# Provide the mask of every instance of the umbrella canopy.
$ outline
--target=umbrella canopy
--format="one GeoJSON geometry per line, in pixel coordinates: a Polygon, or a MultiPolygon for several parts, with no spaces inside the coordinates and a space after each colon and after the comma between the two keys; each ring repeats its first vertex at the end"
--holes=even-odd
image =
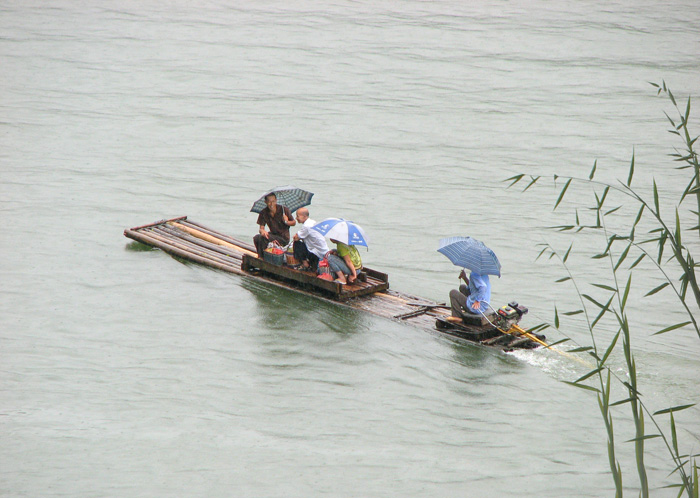
{"type": "Polygon", "coordinates": [[[339,218],[328,218],[316,224],[312,228],[327,237],[344,243],[348,245],[360,245],[368,247],[368,240],[363,229],[358,225],[350,221],[339,218]]]}
{"type": "Polygon", "coordinates": [[[288,185],[275,188],[264,193],[252,206],[251,212],[260,213],[266,206],[265,201],[265,197],[271,193],[276,194],[278,205],[287,207],[292,213],[301,207],[309,205],[314,194],[291,185],[288,185]]]}
{"type": "Polygon", "coordinates": [[[454,265],[466,268],[480,275],[494,275],[501,276],[500,270],[501,265],[495,253],[482,242],[470,237],[450,237],[441,239],[438,251],[448,257],[454,265]]]}

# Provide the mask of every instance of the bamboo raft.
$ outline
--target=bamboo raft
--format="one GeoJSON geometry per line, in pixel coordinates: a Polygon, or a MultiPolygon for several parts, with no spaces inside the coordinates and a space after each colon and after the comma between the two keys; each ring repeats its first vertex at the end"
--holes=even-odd
{"type": "Polygon", "coordinates": [[[374,314],[386,318],[400,321],[431,332],[436,332],[507,351],[515,349],[531,349],[543,344],[544,336],[536,336],[516,327],[526,309],[505,318],[496,314],[487,317],[475,317],[467,323],[455,323],[448,305],[389,289],[388,275],[369,268],[363,268],[366,279],[345,285],[316,278],[315,274],[272,263],[259,258],[254,246],[202,225],[182,216],[124,230],[125,236],[138,242],[161,249],[173,256],[305,294],[374,314]],[[513,328],[521,333],[512,333],[513,328]]]}

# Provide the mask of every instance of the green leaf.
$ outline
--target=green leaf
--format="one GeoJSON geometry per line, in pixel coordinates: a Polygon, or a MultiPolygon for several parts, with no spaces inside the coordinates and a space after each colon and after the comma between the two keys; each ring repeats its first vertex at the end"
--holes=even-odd
{"type": "Polygon", "coordinates": [[[691,323],[691,321],[687,321],[685,322],[679,323],[672,326],[668,327],[653,334],[651,335],[657,335],[669,332],[683,327],[691,323]]]}
{"type": "Polygon", "coordinates": [[[589,180],[592,180],[595,174],[595,173],[597,166],[597,160],[595,160],[594,163],[593,167],[589,175],[589,180]]]}
{"type": "Polygon", "coordinates": [[[646,256],[645,252],[644,254],[643,252],[640,257],[630,266],[630,270],[637,266],[646,256]]]}
{"type": "Polygon", "coordinates": [[[691,99],[689,95],[688,100],[686,110],[684,118],[684,122],[687,123],[689,118],[691,106],[691,99]]]}
{"type": "Polygon", "coordinates": [[[615,272],[619,268],[622,263],[626,258],[629,252],[631,247],[631,243],[629,244],[628,244],[624,251],[623,251],[614,268],[615,272]]]}
{"type": "Polygon", "coordinates": [[[600,390],[597,388],[589,386],[582,384],[577,384],[573,382],[568,381],[564,381],[564,383],[568,384],[575,387],[591,391],[600,393],[600,390]]]}
{"type": "Polygon", "coordinates": [[[595,326],[608,310],[614,298],[614,294],[613,296],[611,296],[609,300],[604,307],[605,308],[602,308],[597,316],[590,325],[591,329],[595,327],[595,326]]]}
{"type": "Polygon", "coordinates": [[[608,216],[614,213],[622,207],[623,206],[618,206],[610,210],[605,213],[605,216],[608,216]]]}
{"type": "Polygon", "coordinates": [[[677,106],[676,100],[675,99],[669,87],[668,92],[668,94],[671,100],[675,107],[676,106],[677,106]]]}
{"type": "Polygon", "coordinates": [[[567,342],[571,340],[570,338],[565,338],[560,340],[549,344],[549,346],[550,348],[556,345],[558,345],[567,342]]]}
{"type": "Polygon", "coordinates": [[[602,365],[601,367],[595,369],[590,372],[589,372],[581,377],[575,381],[573,382],[578,383],[579,383],[587,379],[603,370],[603,369],[602,365]]]}
{"type": "Polygon", "coordinates": [[[647,297],[653,295],[657,293],[669,285],[671,284],[668,282],[666,282],[662,284],[653,289],[646,294],[645,295],[644,297],[647,297]]]}
{"type": "Polygon", "coordinates": [[[583,297],[593,303],[600,308],[604,308],[604,305],[600,303],[594,299],[590,296],[585,294],[583,294],[583,297]]]}
{"type": "Polygon", "coordinates": [[[679,216],[678,208],[676,206],[676,219],[675,244],[673,245],[679,246],[683,245],[682,244],[681,239],[681,226],[679,216]]]}
{"type": "Polygon", "coordinates": [[[555,305],[555,309],[554,311],[555,315],[554,318],[554,322],[555,328],[559,329],[560,324],[559,319],[557,307],[555,305]]]}
{"type": "Polygon", "coordinates": [[[573,245],[573,243],[572,242],[570,246],[568,249],[565,254],[563,258],[563,259],[564,264],[567,260],[572,249],[573,245]]]}
{"type": "Polygon", "coordinates": [[[627,443],[632,442],[643,441],[648,439],[652,439],[657,438],[662,436],[660,435],[657,434],[653,435],[646,435],[634,438],[626,441],[627,443]]]}
{"type": "Polygon", "coordinates": [[[564,282],[572,279],[570,278],[572,277],[566,276],[568,277],[564,277],[555,281],[555,283],[559,283],[564,282]]]}
{"type": "Polygon", "coordinates": [[[629,403],[634,400],[632,399],[634,398],[627,398],[613,403],[609,406],[612,407],[624,404],[629,403]]]}
{"type": "Polygon", "coordinates": [[[654,178],[653,183],[653,188],[654,202],[657,216],[660,216],[659,195],[657,185],[654,178]]]}
{"type": "Polygon", "coordinates": [[[694,404],[689,404],[685,405],[681,405],[669,408],[664,409],[654,412],[654,416],[663,414],[667,413],[678,412],[692,407],[696,405],[694,404]]]}
{"type": "Polygon", "coordinates": [[[571,316],[583,313],[583,310],[574,310],[576,311],[571,311],[563,313],[566,316],[571,316]]]}
{"type": "Polygon", "coordinates": [[[511,187],[520,181],[525,175],[523,174],[519,174],[503,180],[503,182],[509,182],[510,180],[511,184],[507,187],[509,188],[511,187]]]}
{"type": "Polygon", "coordinates": [[[571,183],[572,179],[569,179],[566,183],[562,190],[554,207],[553,210],[557,210],[556,209],[563,199],[564,196],[568,188],[571,183]]]}
{"type": "Polygon", "coordinates": [[[617,292],[618,291],[614,288],[610,286],[601,284],[592,284],[593,286],[606,290],[613,292],[617,292]]]}
{"type": "Polygon", "coordinates": [[[589,351],[593,349],[591,346],[584,346],[586,347],[581,347],[573,349],[568,351],[570,353],[575,353],[589,351]]]}
{"type": "Polygon", "coordinates": [[[529,184],[523,190],[524,193],[526,191],[535,184],[540,178],[540,176],[534,177],[535,176],[531,176],[531,180],[529,184]]]}
{"type": "Polygon", "coordinates": [[[608,358],[612,352],[620,335],[620,331],[619,330],[608,347],[600,363],[601,366],[604,365],[608,358]]]}
{"type": "Polygon", "coordinates": [[[628,279],[624,293],[621,303],[621,311],[623,311],[625,307],[629,294],[631,287],[632,273],[630,273],[628,279]]]}
{"type": "Polygon", "coordinates": [[[631,185],[632,180],[634,172],[634,168],[635,158],[634,151],[633,151],[628,178],[627,182],[627,186],[630,187],[631,185]]]}

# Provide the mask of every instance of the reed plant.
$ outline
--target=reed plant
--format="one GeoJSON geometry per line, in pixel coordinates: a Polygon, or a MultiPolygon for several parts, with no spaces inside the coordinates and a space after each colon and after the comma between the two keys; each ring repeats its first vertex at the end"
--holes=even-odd
{"type": "MultiPolygon", "coordinates": [[[[645,460],[647,441],[660,440],[669,457],[669,474],[674,482],[668,486],[678,488],[678,495],[698,498],[699,488],[697,455],[680,447],[676,414],[693,406],[695,402],[669,407],[653,408],[643,400],[632,343],[635,325],[628,302],[633,284],[633,276],[643,261],[657,271],[654,286],[644,294],[647,298],[665,290],[673,292],[687,319],[656,331],[655,335],[693,329],[700,340],[700,330],[697,319],[700,308],[700,292],[696,270],[700,264],[695,262],[688,245],[700,241],[700,167],[695,146],[698,139],[690,131],[691,97],[682,108],[664,82],[660,85],[652,83],[658,94],[669,99],[677,115],[667,117],[671,127],[669,131],[683,143],[682,149],[675,149],[671,157],[688,181],[676,203],[675,212],[663,211],[656,179],[652,179],[651,192],[647,199],[633,183],[636,162],[633,153],[626,180],[614,183],[596,180],[597,160],[587,177],[553,176],[558,194],[553,210],[560,209],[568,192],[577,187],[593,188],[594,203],[585,210],[590,214],[584,221],[576,207],[574,223],[548,227],[559,232],[570,232],[573,239],[589,232],[599,234],[603,249],[589,256],[609,266],[609,281],[590,282],[596,294],[583,292],[568,262],[574,245],[573,240],[566,251],[559,251],[546,242],[537,257],[559,260],[566,274],[556,282],[571,285],[579,303],[576,308],[560,313],[555,305],[553,321],[532,327],[531,333],[554,326],[565,338],[550,346],[573,341],[576,347],[568,351],[590,355],[594,364],[591,370],[568,384],[595,393],[607,434],[607,449],[616,497],[623,497],[623,478],[618,456],[621,447],[616,440],[614,414],[625,406],[629,408],[635,436],[628,441],[633,444],[640,496],[649,497],[650,486],[645,460]],[[581,317],[590,336],[590,345],[582,345],[560,329],[560,321],[564,315],[581,317]],[[615,336],[604,346],[597,339],[604,319],[610,321],[615,336]],[[624,358],[624,374],[610,367],[611,358],[624,358]],[[620,399],[614,400],[614,393],[621,392],[620,399]]],[[[506,180],[511,188],[517,184],[527,190],[546,181],[540,176],[519,174],[506,180]]]]}

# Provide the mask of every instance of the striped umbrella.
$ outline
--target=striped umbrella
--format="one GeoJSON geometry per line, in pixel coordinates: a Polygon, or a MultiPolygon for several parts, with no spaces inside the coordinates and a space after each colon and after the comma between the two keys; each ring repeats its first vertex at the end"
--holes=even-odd
{"type": "Polygon", "coordinates": [[[266,191],[253,205],[250,211],[256,213],[260,213],[266,206],[265,201],[265,197],[271,193],[276,195],[278,205],[287,207],[292,213],[301,207],[309,205],[314,194],[291,185],[279,187],[266,191]]]}
{"type": "Polygon", "coordinates": [[[501,276],[500,270],[501,265],[495,253],[482,242],[470,237],[449,237],[440,240],[438,251],[446,256],[454,265],[468,269],[480,275],[494,275],[501,276]]]}

